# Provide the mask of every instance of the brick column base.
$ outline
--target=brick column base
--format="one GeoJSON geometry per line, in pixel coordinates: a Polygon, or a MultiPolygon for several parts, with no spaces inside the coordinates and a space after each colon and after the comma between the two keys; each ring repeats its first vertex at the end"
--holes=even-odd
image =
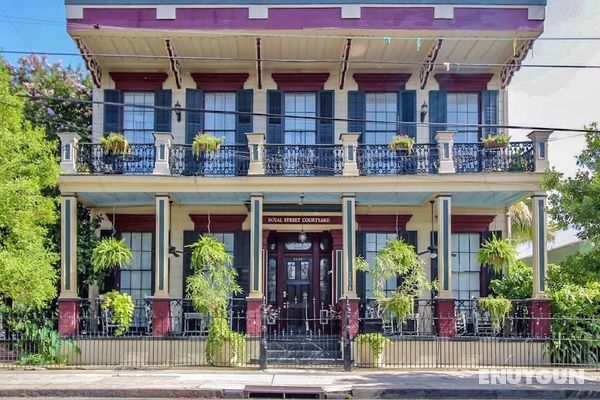
{"type": "Polygon", "coordinates": [[[454,337],[456,333],[455,316],[455,299],[435,299],[435,322],[438,336],[445,337],[454,337]]]}
{"type": "Polygon", "coordinates": [[[170,321],[170,299],[166,298],[152,298],[152,336],[169,336],[171,330],[170,321]]]}
{"type": "MultiPolygon", "coordinates": [[[[359,331],[359,299],[347,299],[350,306],[350,337],[353,338],[358,335],[359,331]]],[[[346,332],[346,299],[340,299],[341,311],[341,323],[342,331],[341,333],[343,337],[346,332]]]]}
{"type": "Polygon", "coordinates": [[[543,338],[550,337],[551,333],[551,304],[549,300],[545,299],[530,299],[528,302],[528,306],[530,322],[530,334],[532,338],[543,338]]]}
{"type": "Polygon", "coordinates": [[[75,336],[78,332],[80,298],[74,298],[70,299],[62,298],[58,298],[58,305],[59,314],[58,325],[58,331],[61,336],[75,336]]]}
{"type": "Polygon", "coordinates": [[[246,301],[247,306],[246,315],[246,334],[249,336],[253,336],[258,337],[261,335],[262,321],[262,313],[261,308],[263,303],[262,299],[252,298],[247,298],[246,301]]]}

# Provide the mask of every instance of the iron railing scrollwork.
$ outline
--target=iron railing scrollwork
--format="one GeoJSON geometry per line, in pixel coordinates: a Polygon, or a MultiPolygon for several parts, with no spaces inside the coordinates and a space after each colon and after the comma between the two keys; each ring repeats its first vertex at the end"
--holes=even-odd
{"type": "Polygon", "coordinates": [[[457,173],[501,172],[533,172],[535,167],[534,158],[534,147],[532,142],[511,142],[508,146],[500,148],[487,148],[481,143],[455,143],[453,148],[454,152],[455,169],[457,173]]]}
{"type": "Polygon", "coordinates": [[[129,150],[124,154],[109,154],[105,152],[102,144],[96,143],[81,143],[78,145],[77,166],[78,173],[103,174],[126,174],[141,175],[152,174],[154,169],[156,152],[154,144],[129,144],[129,150]]]}
{"type": "Polygon", "coordinates": [[[340,145],[293,145],[287,144],[283,145],[269,144],[265,146],[265,163],[266,175],[299,176],[337,176],[342,175],[343,166],[344,162],[343,157],[343,147],[340,145]]]}
{"type": "Polygon", "coordinates": [[[246,145],[222,145],[219,150],[214,152],[202,152],[197,155],[193,154],[191,145],[176,144],[171,147],[170,154],[170,171],[172,175],[197,176],[213,176],[217,177],[230,176],[243,176],[247,174],[249,163],[249,151],[246,145]]]}
{"type": "Polygon", "coordinates": [[[390,150],[387,145],[359,145],[357,151],[357,158],[359,173],[364,176],[375,175],[397,175],[420,174],[434,174],[438,173],[439,163],[437,144],[415,144],[412,151],[404,150],[390,150]]]}

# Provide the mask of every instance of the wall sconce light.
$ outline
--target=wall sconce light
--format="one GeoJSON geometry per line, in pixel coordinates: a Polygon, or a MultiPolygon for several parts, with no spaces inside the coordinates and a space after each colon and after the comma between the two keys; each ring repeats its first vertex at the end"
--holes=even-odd
{"type": "Polygon", "coordinates": [[[428,112],[428,106],[425,100],[421,107],[420,112],[420,122],[424,122],[426,116],[428,112]]]}
{"type": "Polygon", "coordinates": [[[174,111],[176,116],[177,122],[181,122],[181,106],[179,102],[180,101],[177,101],[174,106],[174,111]]]}

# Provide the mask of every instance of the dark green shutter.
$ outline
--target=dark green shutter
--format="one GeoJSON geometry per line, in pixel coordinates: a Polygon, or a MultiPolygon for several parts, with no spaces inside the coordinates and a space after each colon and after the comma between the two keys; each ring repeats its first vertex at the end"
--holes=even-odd
{"type": "Polygon", "coordinates": [[[274,90],[267,90],[267,110],[268,114],[273,115],[268,117],[267,130],[267,144],[280,144],[284,143],[284,118],[281,117],[284,113],[284,94],[282,91],[274,90]]]}
{"type": "Polygon", "coordinates": [[[253,127],[253,117],[251,113],[253,112],[253,89],[246,89],[237,91],[236,96],[236,111],[240,113],[250,113],[248,114],[236,114],[236,144],[247,144],[246,133],[252,133],[253,127]]]}
{"type": "Polygon", "coordinates": [[[416,129],[417,116],[416,103],[416,90],[405,90],[398,93],[398,117],[401,122],[398,132],[401,133],[406,134],[411,137],[416,139],[417,130],[416,129]]]}
{"type": "MultiPolygon", "coordinates": [[[[366,288],[365,271],[356,271],[356,281],[357,293],[358,297],[362,299],[366,298],[366,288]]],[[[366,257],[366,232],[356,232],[356,256],[366,257]]],[[[342,291],[341,288],[338,288],[337,292],[341,295],[342,291]]]]}
{"type": "Polygon", "coordinates": [[[360,133],[359,143],[364,143],[364,134],[366,127],[365,118],[366,120],[366,101],[365,92],[361,91],[348,91],[348,133],[360,133]]]}
{"type": "MultiPolygon", "coordinates": [[[[481,106],[482,124],[487,125],[497,125],[499,118],[498,110],[499,92],[496,90],[485,90],[481,92],[481,106]]],[[[498,133],[498,129],[496,127],[490,128],[485,128],[485,126],[482,130],[482,137],[490,135],[494,135],[498,133]]]]}
{"type": "Polygon", "coordinates": [[[235,296],[244,297],[248,296],[250,284],[249,282],[250,276],[250,231],[240,231],[242,230],[234,232],[234,255],[235,265],[238,272],[238,284],[242,287],[243,293],[235,296]]]}
{"type": "MultiPolygon", "coordinates": [[[[491,280],[496,279],[500,279],[502,274],[493,270],[492,266],[488,265],[480,265],[480,297],[486,297],[491,293],[490,288],[490,284],[491,280]]],[[[491,239],[494,234],[498,239],[502,239],[502,231],[488,231],[481,234],[481,244],[483,244],[486,240],[491,239]]]]}
{"type": "MultiPolygon", "coordinates": [[[[447,123],[447,92],[443,91],[429,91],[429,123],[438,123],[443,124],[447,123]]],[[[447,127],[443,125],[430,125],[430,143],[435,143],[435,135],[437,131],[443,131],[447,129],[447,127]]],[[[451,127],[452,130],[455,130],[455,127],[451,127]]]]}
{"type": "Polygon", "coordinates": [[[185,140],[186,144],[191,144],[197,133],[203,131],[204,127],[204,112],[199,110],[204,110],[204,91],[197,89],[186,89],[186,127],[185,140]]]}
{"type": "MultiPolygon", "coordinates": [[[[105,135],[111,132],[123,132],[123,105],[114,105],[104,104],[104,133],[105,135]]],[[[122,90],[105,89],[104,92],[104,101],[108,103],[118,103],[122,104],[124,100],[122,90]]]]}
{"type": "Polygon", "coordinates": [[[159,107],[154,110],[154,132],[171,132],[171,114],[172,92],[171,90],[155,90],[154,106],[159,107]]]}
{"type": "Polygon", "coordinates": [[[198,240],[200,236],[200,232],[191,230],[184,230],[183,235],[183,256],[182,254],[183,268],[182,280],[183,288],[183,297],[186,298],[187,286],[187,278],[192,275],[191,260],[191,256],[192,250],[188,246],[194,243],[198,240]]]}
{"type": "Polygon", "coordinates": [[[334,144],[334,122],[332,119],[334,116],[334,91],[330,90],[323,90],[318,92],[317,107],[319,119],[317,122],[317,144],[334,144]]]}

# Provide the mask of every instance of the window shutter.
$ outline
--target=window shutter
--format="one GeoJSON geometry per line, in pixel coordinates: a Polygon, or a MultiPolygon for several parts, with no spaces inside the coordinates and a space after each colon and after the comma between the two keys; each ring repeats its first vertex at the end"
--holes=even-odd
{"type": "MultiPolygon", "coordinates": [[[[488,296],[491,292],[490,287],[491,280],[496,279],[500,279],[502,275],[501,272],[495,272],[491,265],[481,265],[480,268],[480,297],[484,297],[488,296]]],[[[488,231],[481,234],[481,244],[483,244],[486,240],[491,239],[494,234],[498,239],[502,239],[502,231],[488,231]]]]}
{"type": "MultiPolygon", "coordinates": [[[[499,92],[496,90],[485,90],[481,92],[481,106],[482,124],[487,125],[497,125],[499,121],[498,103],[499,99],[499,92]]],[[[498,129],[495,127],[492,128],[490,127],[487,128],[485,126],[482,130],[482,137],[498,134],[498,129]]]]}
{"type": "Polygon", "coordinates": [[[317,122],[317,144],[334,144],[334,121],[329,118],[334,118],[334,91],[330,90],[323,90],[318,92],[317,105],[318,103],[318,114],[319,118],[328,118],[326,119],[319,119],[317,122]]]}
{"type": "Polygon", "coordinates": [[[364,143],[364,135],[366,124],[364,121],[366,118],[366,103],[365,92],[361,91],[348,91],[348,117],[350,121],[348,121],[348,133],[360,133],[359,143],[364,143]],[[358,121],[352,121],[353,120],[360,120],[358,121]]]}
{"type": "Polygon", "coordinates": [[[243,231],[241,230],[234,233],[234,260],[236,268],[238,272],[238,276],[237,280],[243,291],[242,294],[235,296],[241,296],[246,297],[249,292],[250,262],[250,231],[243,231]]]}
{"type": "Polygon", "coordinates": [[[156,90],[154,99],[156,107],[169,107],[167,108],[156,108],[154,111],[154,128],[155,132],[171,132],[171,118],[172,90],[156,90]]]}
{"type": "Polygon", "coordinates": [[[284,95],[282,91],[272,90],[267,90],[267,106],[268,114],[273,115],[279,115],[279,117],[274,117],[272,116],[268,117],[267,130],[267,143],[272,144],[281,144],[285,141],[283,140],[284,130],[284,119],[280,116],[284,114],[284,95]]]}
{"type": "MultiPolygon", "coordinates": [[[[438,277],[438,262],[437,264],[438,257],[430,258],[430,274],[431,282],[434,282],[438,277]]],[[[438,231],[430,231],[430,245],[437,249],[438,241],[438,231]]],[[[437,295],[437,291],[432,291],[432,298],[437,295]]]]}
{"type": "Polygon", "coordinates": [[[197,89],[186,89],[186,103],[185,108],[187,109],[186,114],[186,134],[185,136],[186,144],[192,144],[194,138],[196,134],[204,129],[204,113],[201,111],[190,111],[191,109],[202,110],[204,109],[204,91],[197,89]]]}
{"type": "Polygon", "coordinates": [[[398,99],[398,115],[399,121],[404,122],[399,125],[399,133],[403,133],[415,139],[416,139],[416,125],[417,119],[416,91],[414,90],[405,90],[399,92],[398,99]]]}
{"type": "Polygon", "coordinates": [[[182,273],[183,281],[183,297],[186,298],[187,279],[192,273],[191,262],[191,258],[192,250],[188,246],[194,243],[198,240],[200,236],[200,232],[191,230],[184,230],[183,235],[183,253],[182,257],[183,265],[183,275],[182,273]]]}
{"type": "MultiPolygon", "coordinates": [[[[356,276],[356,280],[357,294],[359,298],[364,299],[366,296],[365,271],[357,271],[356,276]]],[[[366,253],[366,232],[356,232],[356,255],[359,256],[365,257],[366,253]]],[[[342,293],[341,288],[337,288],[337,293],[342,293]]],[[[342,281],[340,278],[338,281],[342,281]]]]}
{"type": "MultiPolygon", "coordinates": [[[[104,104],[104,134],[106,135],[111,132],[123,132],[123,105],[114,105],[104,104]]],[[[120,90],[105,89],[104,92],[104,101],[110,103],[123,103],[123,92],[120,90]]]]}
{"type": "MultiPolygon", "coordinates": [[[[447,121],[447,92],[443,91],[429,91],[429,123],[438,123],[445,124],[447,121]]],[[[448,127],[441,125],[430,125],[430,143],[435,143],[435,135],[437,131],[444,131],[448,127]]]]}
{"type": "MultiPolygon", "coordinates": [[[[253,116],[249,114],[236,114],[236,144],[247,144],[246,133],[251,133],[253,129],[253,116]]],[[[253,89],[245,89],[237,91],[236,96],[236,112],[253,113],[253,89]]]]}

